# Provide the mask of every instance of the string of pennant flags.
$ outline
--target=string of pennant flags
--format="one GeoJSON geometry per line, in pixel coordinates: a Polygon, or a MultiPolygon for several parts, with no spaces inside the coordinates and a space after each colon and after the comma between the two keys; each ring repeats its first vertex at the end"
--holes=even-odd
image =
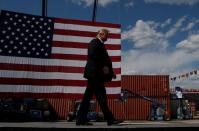
{"type": "MultiPolygon", "coordinates": [[[[172,77],[170,77],[170,80],[174,81],[179,80],[181,80],[189,78],[193,76],[199,75],[199,69],[195,70],[194,70],[190,72],[185,73],[172,77]]],[[[191,80],[199,80],[199,78],[191,78],[191,80]]]]}
{"type": "MultiPolygon", "coordinates": [[[[182,90],[183,94],[199,94],[199,89],[193,89],[183,88],[182,90]]],[[[171,94],[175,94],[176,92],[175,88],[172,88],[169,90],[171,94]]]]}

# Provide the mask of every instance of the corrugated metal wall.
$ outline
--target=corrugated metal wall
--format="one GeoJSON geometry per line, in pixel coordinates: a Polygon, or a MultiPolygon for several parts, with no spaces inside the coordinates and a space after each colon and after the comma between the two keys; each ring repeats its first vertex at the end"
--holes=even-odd
{"type": "MultiPolygon", "coordinates": [[[[124,75],[126,76],[122,76],[121,84],[123,89],[127,89],[143,96],[147,96],[148,97],[153,98],[162,103],[166,103],[166,107],[169,114],[170,112],[170,108],[169,87],[169,76],[165,75],[152,75],[154,76],[148,75],[124,75]]],[[[126,120],[147,120],[147,118],[150,112],[151,107],[150,109],[151,104],[150,102],[141,98],[135,98],[128,99],[127,102],[119,102],[118,100],[110,99],[108,101],[109,106],[116,118],[126,120]]],[[[57,113],[59,117],[59,119],[66,119],[68,112],[73,111],[74,107],[74,100],[60,99],[49,99],[50,104],[57,113]]],[[[98,105],[97,104],[97,111],[101,111],[98,105]]]]}
{"type": "Polygon", "coordinates": [[[55,114],[58,118],[59,119],[64,119],[62,120],[66,119],[67,116],[69,112],[74,110],[74,102],[73,100],[65,99],[58,98],[58,99],[51,98],[49,99],[48,100],[48,101],[50,105],[52,110],[54,110],[56,114],[55,114]]]}
{"type": "Polygon", "coordinates": [[[169,76],[161,75],[152,75],[154,76],[148,75],[125,75],[121,77],[123,78],[122,79],[121,84],[123,89],[127,89],[135,92],[144,96],[168,96],[169,90],[169,76]]]}

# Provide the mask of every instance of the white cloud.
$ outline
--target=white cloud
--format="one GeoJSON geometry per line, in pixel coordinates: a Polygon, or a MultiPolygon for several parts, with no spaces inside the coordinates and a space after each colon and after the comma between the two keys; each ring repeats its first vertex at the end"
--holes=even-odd
{"type": "Polygon", "coordinates": [[[194,89],[194,88],[197,89],[199,88],[198,84],[199,86],[199,76],[197,75],[196,75],[183,79],[177,79],[174,81],[170,81],[170,87],[173,88],[177,86],[180,86],[178,87],[189,89],[189,88],[194,89]]]}
{"type": "Polygon", "coordinates": [[[163,28],[171,24],[172,19],[170,18],[169,18],[159,26],[161,26],[161,28],[163,28]]]}
{"type": "MultiPolygon", "coordinates": [[[[85,7],[93,6],[94,0],[70,0],[74,3],[80,5],[87,6],[85,7]]],[[[114,2],[118,2],[120,0],[98,0],[98,4],[103,7],[104,7],[114,2]]]]}
{"type": "MultiPolygon", "coordinates": [[[[155,74],[153,73],[159,74],[164,73],[168,74],[169,73],[169,69],[167,73],[166,71],[168,64],[168,53],[167,55],[157,52],[149,52],[133,50],[129,50],[131,51],[123,52],[122,55],[122,74],[131,74],[129,73],[136,74],[155,74]]],[[[171,62],[170,64],[172,64],[171,62]]]]}
{"type": "MultiPolygon", "coordinates": [[[[134,49],[125,52],[122,52],[122,74],[167,74],[167,75],[172,74],[179,72],[181,72],[185,70],[185,66],[188,64],[195,62],[197,62],[199,57],[199,52],[195,51],[196,52],[189,53],[183,50],[178,50],[171,52],[147,52],[144,50],[132,50],[134,49]]],[[[191,66],[186,70],[190,71],[192,67],[191,66]]]]}
{"type": "Polygon", "coordinates": [[[191,29],[192,29],[195,24],[194,22],[190,22],[185,28],[182,28],[182,31],[187,31],[191,29]]]}
{"type": "Polygon", "coordinates": [[[128,2],[130,3],[125,3],[124,6],[127,7],[133,7],[134,6],[134,2],[132,1],[128,2]]]}
{"type": "Polygon", "coordinates": [[[158,3],[162,4],[177,5],[190,5],[191,6],[195,4],[199,3],[199,0],[145,0],[146,3],[158,3]]]}
{"type": "Polygon", "coordinates": [[[176,47],[180,49],[184,49],[188,51],[188,52],[198,50],[199,48],[199,34],[194,34],[190,36],[186,39],[178,43],[177,43],[176,47]]]}
{"type": "Polygon", "coordinates": [[[148,21],[138,20],[133,28],[131,25],[129,29],[123,32],[122,33],[122,40],[127,40],[133,43],[134,44],[134,48],[148,48],[157,50],[158,49],[161,51],[165,50],[168,47],[169,43],[169,38],[173,37],[178,32],[176,31],[181,31],[183,24],[187,17],[185,16],[184,16],[179,19],[178,19],[176,23],[172,25],[171,24],[172,19],[170,18],[169,18],[165,21],[163,23],[159,23],[154,21],[148,21]],[[171,25],[171,27],[167,30],[169,31],[165,32],[158,31],[158,27],[160,29],[165,27],[169,25],[171,25]]]}
{"type": "Polygon", "coordinates": [[[164,35],[168,38],[174,36],[177,31],[181,29],[179,28],[184,24],[182,23],[186,20],[187,16],[184,16],[180,18],[176,23],[177,24],[173,24],[175,25],[170,28],[170,30],[164,35]]]}
{"type": "Polygon", "coordinates": [[[142,20],[138,20],[136,23],[135,27],[127,31],[124,31],[122,34],[122,39],[124,40],[128,40],[134,43],[134,47],[137,48],[148,48],[152,49],[153,48],[163,50],[168,46],[168,43],[166,39],[164,39],[164,35],[160,32],[157,32],[155,29],[158,23],[153,22],[151,21],[145,22],[142,20]]]}
{"type": "Polygon", "coordinates": [[[160,23],[158,23],[154,21],[146,21],[146,22],[149,26],[151,28],[155,30],[159,27],[160,27],[160,23]]]}
{"type": "Polygon", "coordinates": [[[187,24],[188,25],[180,30],[184,31],[188,31],[192,29],[195,25],[199,23],[199,20],[195,20],[187,24]]]}

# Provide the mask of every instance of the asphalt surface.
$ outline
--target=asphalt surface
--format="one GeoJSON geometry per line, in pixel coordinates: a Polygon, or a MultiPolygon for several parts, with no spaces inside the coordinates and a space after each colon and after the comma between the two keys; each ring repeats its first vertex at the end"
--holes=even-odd
{"type": "Polygon", "coordinates": [[[75,122],[60,121],[54,122],[1,122],[0,125],[0,129],[3,128],[47,128],[61,129],[78,128],[96,128],[100,129],[105,128],[143,128],[171,128],[192,127],[199,128],[199,120],[172,120],[170,121],[123,121],[125,122],[118,124],[120,125],[108,126],[107,126],[106,122],[91,122],[94,124],[91,126],[77,126],[76,127],[75,122]]]}

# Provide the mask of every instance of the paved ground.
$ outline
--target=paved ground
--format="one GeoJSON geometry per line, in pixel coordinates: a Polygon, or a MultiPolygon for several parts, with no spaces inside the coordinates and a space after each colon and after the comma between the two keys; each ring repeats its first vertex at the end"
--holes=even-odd
{"type": "Polygon", "coordinates": [[[76,127],[75,122],[60,121],[56,122],[1,122],[0,125],[0,131],[2,127],[3,128],[44,128],[42,129],[47,128],[61,129],[78,128],[101,128],[99,129],[106,128],[171,128],[192,127],[199,128],[199,120],[172,120],[170,121],[125,121],[119,125],[115,126],[108,126],[107,127],[106,122],[93,122],[94,125],[92,126],[77,126],[76,127]]]}

